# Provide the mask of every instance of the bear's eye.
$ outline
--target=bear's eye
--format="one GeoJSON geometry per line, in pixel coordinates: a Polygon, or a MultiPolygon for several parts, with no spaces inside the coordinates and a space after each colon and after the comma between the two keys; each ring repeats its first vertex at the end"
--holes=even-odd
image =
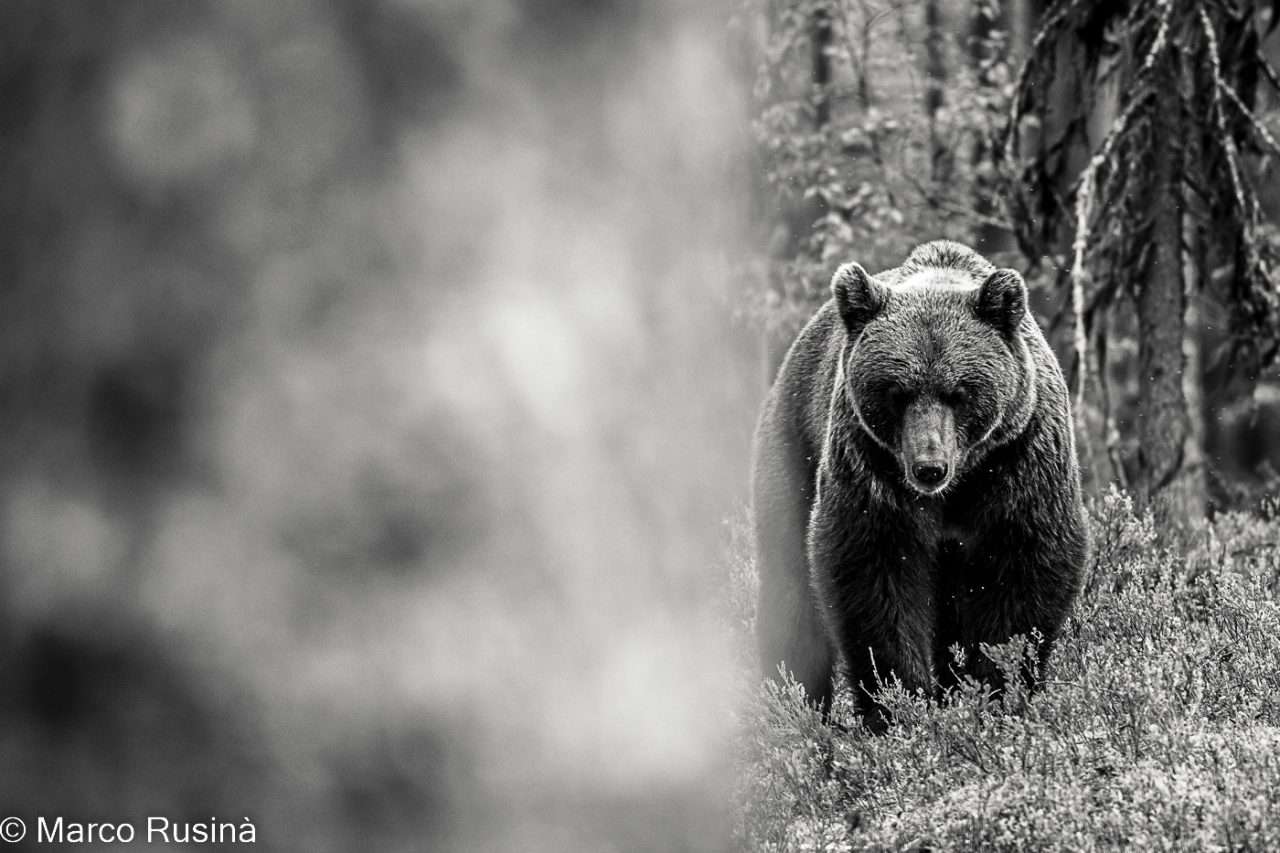
{"type": "Polygon", "coordinates": [[[943,402],[953,407],[957,407],[966,403],[973,397],[973,389],[972,385],[966,382],[960,382],[949,391],[941,395],[943,402]]]}
{"type": "Polygon", "coordinates": [[[904,386],[898,383],[890,381],[883,386],[883,393],[886,400],[892,405],[896,407],[906,405],[908,393],[904,386]]]}

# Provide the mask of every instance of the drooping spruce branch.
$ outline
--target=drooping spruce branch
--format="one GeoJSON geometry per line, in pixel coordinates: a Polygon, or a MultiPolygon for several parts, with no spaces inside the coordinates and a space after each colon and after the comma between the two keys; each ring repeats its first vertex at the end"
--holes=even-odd
{"type": "MultiPolygon", "coordinates": [[[[1217,356],[1248,387],[1280,352],[1280,300],[1273,277],[1279,253],[1275,230],[1264,225],[1259,199],[1257,161],[1280,156],[1280,145],[1257,111],[1260,80],[1280,91],[1280,77],[1263,56],[1259,43],[1276,15],[1273,4],[1249,0],[1209,0],[1195,4],[1166,0],[1058,0],[1047,9],[1016,84],[1002,144],[1011,217],[1021,249],[1031,258],[1060,257],[1071,272],[1057,279],[1070,297],[1061,303],[1072,322],[1076,411],[1083,419],[1087,385],[1106,376],[1092,376],[1088,351],[1096,324],[1126,298],[1131,306],[1152,305],[1147,288],[1167,287],[1171,269],[1181,283],[1185,264],[1191,289],[1212,290],[1230,317],[1227,344],[1217,356]],[[1177,167],[1163,178],[1155,162],[1173,163],[1177,167]],[[1176,220],[1159,201],[1176,206],[1176,220]]],[[[1107,371],[1106,351],[1099,351],[1098,371],[1107,371]]],[[[1181,354],[1168,353],[1175,369],[1181,354]]]]}
{"type": "Polygon", "coordinates": [[[1017,178],[1011,196],[1020,244],[1030,257],[1053,254],[1055,230],[1071,226],[1074,290],[1087,280],[1103,291],[1088,289],[1072,305],[1073,312],[1088,315],[1105,308],[1118,293],[1085,270],[1101,257],[1132,261],[1142,246],[1126,245],[1126,227],[1136,212],[1124,202],[1143,177],[1142,163],[1151,150],[1133,139],[1151,108],[1151,74],[1158,62],[1177,63],[1183,88],[1205,87],[1212,95],[1212,109],[1199,125],[1185,128],[1186,134],[1198,134],[1209,156],[1188,165],[1187,182],[1210,195],[1208,204],[1235,214],[1212,222],[1215,233],[1230,232],[1240,251],[1230,272],[1228,291],[1235,309],[1232,359],[1251,374],[1274,362],[1280,347],[1280,306],[1274,279],[1277,248],[1262,230],[1258,188],[1243,160],[1265,154],[1280,159],[1280,143],[1256,114],[1257,88],[1241,86],[1242,78],[1263,78],[1280,93],[1280,75],[1260,52],[1258,32],[1268,16],[1254,0],[1216,0],[1188,5],[1164,0],[1059,0],[1048,9],[1018,79],[1003,143],[1007,166],[1017,178]],[[1129,64],[1119,112],[1102,142],[1092,145],[1086,135],[1094,100],[1081,97],[1073,106],[1053,101],[1055,77],[1061,77],[1064,52],[1071,73],[1086,85],[1129,64]],[[1062,111],[1057,137],[1039,140],[1041,151],[1028,151],[1025,124],[1031,118],[1044,135],[1053,110],[1062,111]],[[1058,163],[1074,145],[1091,152],[1085,168],[1071,181],[1054,180],[1067,165],[1058,163]],[[1242,50],[1225,58],[1219,32],[1225,30],[1242,50]]]}

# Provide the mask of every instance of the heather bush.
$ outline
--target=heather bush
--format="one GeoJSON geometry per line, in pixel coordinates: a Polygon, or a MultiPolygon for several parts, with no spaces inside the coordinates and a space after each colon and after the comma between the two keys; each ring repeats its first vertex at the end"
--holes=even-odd
{"type": "MultiPolygon", "coordinates": [[[[1082,594],[1033,698],[1015,689],[996,702],[981,684],[967,681],[938,704],[888,683],[880,693],[896,719],[886,736],[871,735],[858,724],[847,687],[839,693],[829,722],[803,703],[798,686],[763,686],[753,667],[744,665],[737,746],[736,839],[747,850],[1220,850],[1280,850],[1280,704],[1280,607],[1276,600],[1280,523],[1273,512],[1222,515],[1191,535],[1167,537],[1120,492],[1112,491],[1091,510],[1094,552],[1082,594]]],[[[985,650],[1003,669],[1015,670],[1038,641],[1034,636],[985,650]]],[[[750,592],[739,590],[732,598],[743,606],[734,627],[749,650],[750,592]]],[[[732,582],[752,584],[748,550],[739,548],[732,582]]]]}

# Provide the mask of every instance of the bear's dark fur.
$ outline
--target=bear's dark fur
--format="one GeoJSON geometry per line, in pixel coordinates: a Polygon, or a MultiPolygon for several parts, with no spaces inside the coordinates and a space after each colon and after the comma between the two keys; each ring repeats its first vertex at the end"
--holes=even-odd
{"type": "Polygon", "coordinates": [[[964,648],[967,672],[1000,689],[1000,671],[977,647],[1039,632],[1043,663],[1077,593],[1087,546],[1068,392],[1060,368],[1028,309],[1025,283],[1014,270],[1000,270],[963,245],[939,240],[916,248],[901,267],[870,277],[858,264],[845,264],[832,277],[833,298],[818,311],[791,347],[766,403],[757,430],[753,479],[755,532],[760,579],[757,631],[762,667],[771,677],[788,670],[817,704],[829,709],[836,666],[842,657],[866,724],[881,729],[887,720],[868,695],[892,675],[907,688],[935,693],[957,682],[951,646],[964,648]]]}

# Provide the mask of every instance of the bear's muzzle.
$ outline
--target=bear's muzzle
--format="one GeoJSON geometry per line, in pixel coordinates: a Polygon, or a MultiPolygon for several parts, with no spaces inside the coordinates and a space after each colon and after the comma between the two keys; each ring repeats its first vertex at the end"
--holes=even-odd
{"type": "Polygon", "coordinates": [[[908,485],[921,494],[936,495],[950,485],[956,473],[958,449],[954,415],[950,407],[936,400],[922,397],[911,402],[906,408],[902,429],[900,458],[908,485]]]}

